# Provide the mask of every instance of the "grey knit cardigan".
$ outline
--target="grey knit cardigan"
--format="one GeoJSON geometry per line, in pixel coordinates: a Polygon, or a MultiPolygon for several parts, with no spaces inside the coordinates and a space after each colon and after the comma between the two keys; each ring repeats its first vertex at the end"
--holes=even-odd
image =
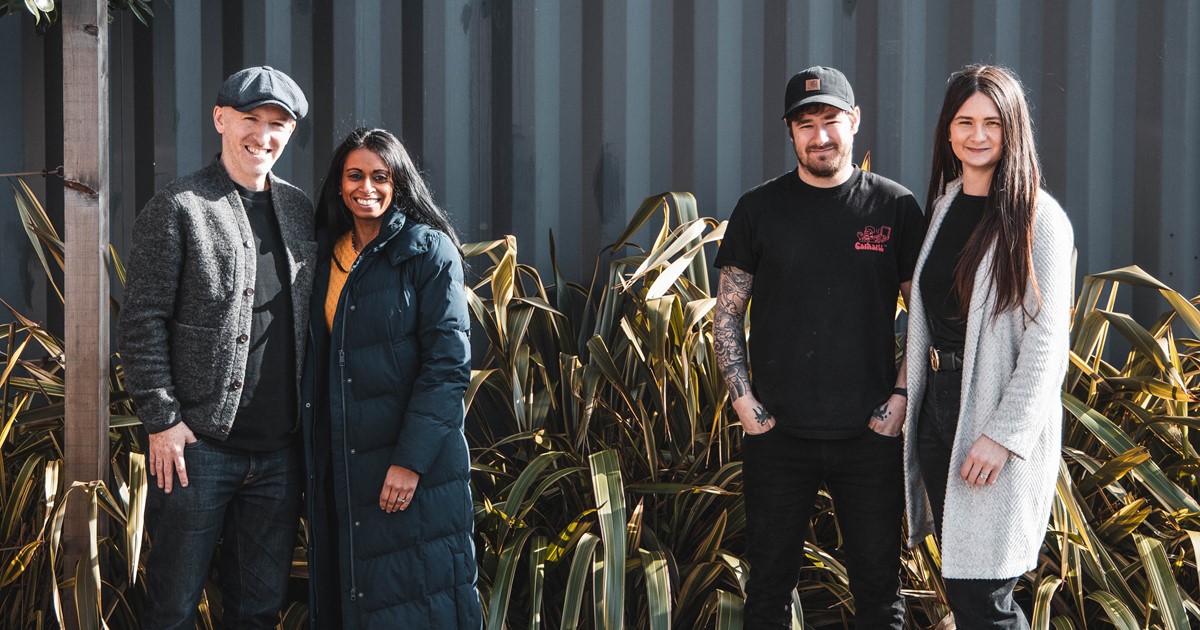
{"type": "MultiPolygon", "coordinates": [[[[227,438],[239,404],[248,351],[256,267],[253,234],[241,199],[218,156],[208,167],[170,182],[148,202],[136,219],[118,332],[118,346],[124,366],[126,388],[136,404],[138,416],[148,431],[155,434],[184,421],[195,433],[219,440],[227,438]]],[[[269,175],[271,196],[287,258],[294,329],[297,389],[303,360],[316,249],[313,206],[304,193],[278,177],[269,175]]]]}
{"type": "MultiPolygon", "coordinates": [[[[1060,391],[1068,360],[1069,312],[1071,299],[1073,234],[1070,222],[1058,203],[1045,191],[1038,192],[1032,248],[1032,268],[1040,294],[1040,306],[1033,291],[1027,291],[1023,310],[1008,310],[993,318],[995,295],[989,273],[995,251],[987,253],[977,271],[967,318],[960,415],[952,450],[945,501],[941,544],[943,577],[961,579],[995,579],[1016,577],[1035,566],[1044,539],[1060,462],[1062,415],[1060,391]],[[994,484],[978,488],[968,486],[957,474],[970,448],[980,435],[986,435],[1008,449],[1012,454],[994,484]]],[[[918,279],[952,199],[961,191],[961,181],[954,181],[934,204],[929,230],[916,266],[909,305],[907,383],[909,391],[904,456],[910,547],[919,543],[935,529],[916,451],[919,415],[929,367],[926,358],[930,337],[918,279]]]]}

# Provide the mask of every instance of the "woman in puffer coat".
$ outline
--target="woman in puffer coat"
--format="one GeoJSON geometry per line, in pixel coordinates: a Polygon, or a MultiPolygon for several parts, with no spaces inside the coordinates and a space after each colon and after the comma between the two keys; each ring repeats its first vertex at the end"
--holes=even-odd
{"type": "Polygon", "coordinates": [[[1073,231],[1064,211],[1040,186],[1040,172],[1024,90],[1013,74],[993,66],[970,66],[951,76],[935,133],[932,176],[929,189],[930,226],[915,268],[909,308],[907,379],[909,395],[905,448],[910,547],[936,531],[939,535],[947,598],[958,628],[1028,628],[1027,619],[1011,597],[1019,576],[1035,566],[1046,531],[1060,458],[1062,415],[1059,393],[1067,364],[1073,231]]]}
{"type": "Polygon", "coordinates": [[[481,622],[473,544],[468,451],[464,435],[463,395],[469,380],[469,317],[464,291],[461,251],[453,229],[402,144],[386,130],[355,129],[336,150],[318,202],[318,223],[325,226],[314,288],[302,412],[308,480],[310,619],[314,628],[480,628],[481,622]]]}

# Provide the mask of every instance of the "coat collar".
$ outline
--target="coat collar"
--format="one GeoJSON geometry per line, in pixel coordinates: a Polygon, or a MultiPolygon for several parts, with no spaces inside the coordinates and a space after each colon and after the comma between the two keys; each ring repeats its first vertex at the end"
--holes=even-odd
{"type": "Polygon", "coordinates": [[[430,248],[431,230],[426,224],[410,220],[397,206],[393,205],[384,216],[377,244],[373,247],[372,256],[377,251],[382,250],[391,264],[395,265],[407,259],[427,252],[430,248]]]}

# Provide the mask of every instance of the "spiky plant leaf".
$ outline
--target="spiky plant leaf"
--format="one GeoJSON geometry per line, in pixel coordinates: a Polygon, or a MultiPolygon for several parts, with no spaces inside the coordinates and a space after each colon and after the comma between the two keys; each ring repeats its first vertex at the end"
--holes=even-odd
{"type": "Polygon", "coordinates": [[[1176,583],[1171,571],[1167,557],[1162,545],[1158,540],[1138,534],[1134,534],[1134,539],[1151,587],[1151,592],[1162,620],[1168,630],[1187,630],[1189,626],[1186,612],[1176,583]]]}
{"type": "Polygon", "coordinates": [[[569,572],[563,599],[564,603],[560,627],[565,630],[577,628],[580,610],[582,605],[584,589],[591,570],[596,548],[600,541],[599,537],[589,533],[584,533],[576,546],[569,572]]]}
{"type": "Polygon", "coordinates": [[[542,625],[542,609],[544,592],[545,572],[548,545],[546,537],[541,535],[534,535],[530,544],[529,565],[530,607],[529,630],[538,630],[542,625]]]}
{"type": "Polygon", "coordinates": [[[650,551],[640,548],[639,553],[641,559],[649,612],[649,624],[650,630],[668,630],[672,627],[670,578],[666,554],[660,551],[650,551]]]}
{"type": "Polygon", "coordinates": [[[612,450],[605,450],[589,456],[592,483],[600,522],[601,537],[604,547],[603,588],[603,606],[600,616],[603,622],[602,627],[620,630],[624,625],[624,612],[625,595],[624,590],[626,553],[624,488],[616,452],[612,450]]]}

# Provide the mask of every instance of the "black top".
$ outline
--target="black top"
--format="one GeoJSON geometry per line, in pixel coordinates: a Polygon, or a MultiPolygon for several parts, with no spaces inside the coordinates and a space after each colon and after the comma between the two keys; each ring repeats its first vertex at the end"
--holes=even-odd
{"type": "Polygon", "coordinates": [[[966,334],[966,320],[961,299],[954,285],[955,271],[967,242],[983,216],[986,197],[959,193],[953,200],[939,228],[921,273],[919,285],[931,331],[931,341],[940,350],[957,350],[963,348],[966,334]]]}
{"type": "Polygon", "coordinates": [[[238,341],[250,344],[239,407],[231,431],[223,446],[240,449],[264,451],[282,449],[291,443],[297,423],[297,393],[295,381],[295,348],[292,305],[290,300],[288,261],[269,191],[253,191],[237,186],[251,226],[257,256],[251,329],[247,339],[238,341]]]}
{"type": "Polygon", "coordinates": [[[817,188],[804,183],[794,169],[743,194],[732,214],[714,266],[733,266],[754,275],[750,320],[749,352],[752,387],[757,398],[776,419],[778,428],[804,438],[837,439],[858,436],[866,427],[872,410],[888,398],[896,379],[895,307],[900,284],[910,280],[926,228],[915,197],[900,184],[856,168],[849,180],[834,188],[817,188]]]}

